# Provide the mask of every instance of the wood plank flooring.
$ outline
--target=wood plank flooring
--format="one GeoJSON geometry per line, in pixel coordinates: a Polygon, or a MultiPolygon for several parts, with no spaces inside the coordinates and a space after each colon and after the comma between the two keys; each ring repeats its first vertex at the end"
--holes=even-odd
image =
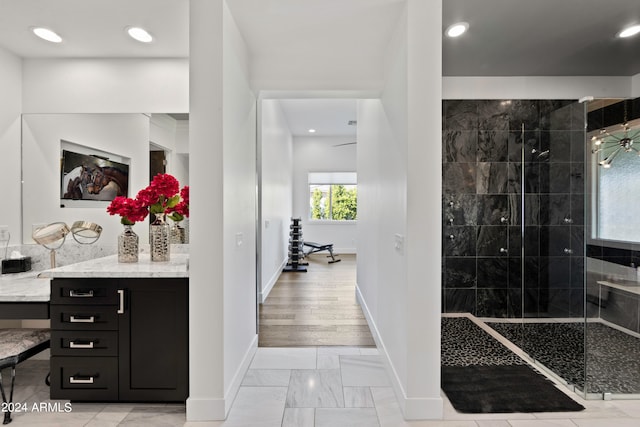
{"type": "Polygon", "coordinates": [[[325,254],[319,253],[305,258],[309,263],[306,273],[287,272],[282,274],[264,303],[260,305],[259,318],[259,347],[270,347],[341,346],[376,346],[360,307],[356,301],[355,293],[356,271],[356,255],[340,255],[341,262],[328,264],[325,254]]]}

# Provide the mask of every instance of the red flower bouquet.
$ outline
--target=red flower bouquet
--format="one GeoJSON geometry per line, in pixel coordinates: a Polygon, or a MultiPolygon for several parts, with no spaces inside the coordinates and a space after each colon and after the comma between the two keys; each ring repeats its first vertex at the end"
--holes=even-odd
{"type": "Polygon", "coordinates": [[[125,225],[132,225],[145,219],[149,212],[146,206],[142,204],[139,200],[120,196],[118,196],[113,199],[111,203],[107,208],[107,212],[111,215],[121,215],[121,223],[125,225]]]}
{"type": "Polygon", "coordinates": [[[189,186],[184,186],[180,191],[180,202],[172,208],[168,208],[167,210],[170,214],[169,216],[173,221],[178,222],[182,221],[185,217],[189,217],[189,186]]]}
{"type": "Polygon", "coordinates": [[[146,188],[141,189],[134,199],[124,197],[120,196],[115,198],[107,208],[107,212],[111,215],[121,215],[121,224],[132,225],[136,222],[144,220],[149,213],[159,216],[167,213],[171,213],[170,217],[176,221],[180,221],[189,215],[188,204],[189,206],[189,191],[186,185],[179,193],[179,183],[177,179],[171,175],[167,174],[157,174],[146,188]]]}

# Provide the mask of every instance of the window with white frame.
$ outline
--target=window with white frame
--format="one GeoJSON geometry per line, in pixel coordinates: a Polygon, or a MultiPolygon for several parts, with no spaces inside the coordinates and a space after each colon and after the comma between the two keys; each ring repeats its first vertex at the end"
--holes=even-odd
{"type": "Polygon", "coordinates": [[[316,172],[308,174],[309,198],[309,220],[314,221],[353,221],[357,219],[357,174],[354,172],[316,172]]]}

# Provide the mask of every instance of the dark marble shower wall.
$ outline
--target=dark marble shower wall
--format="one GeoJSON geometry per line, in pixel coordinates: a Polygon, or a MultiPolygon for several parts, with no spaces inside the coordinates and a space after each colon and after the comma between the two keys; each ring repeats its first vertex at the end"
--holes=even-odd
{"type": "Polygon", "coordinates": [[[581,105],[569,100],[445,100],[443,107],[443,312],[468,312],[480,317],[519,317],[523,314],[534,317],[566,317],[583,315],[584,223],[584,113],[581,105]],[[524,143],[524,213],[525,221],[524,254],[524,296],[522,285],[521,219],[522,215],[522,147],[524,143]],[[524,138],[521,128],[524,123],[524,138]]]}

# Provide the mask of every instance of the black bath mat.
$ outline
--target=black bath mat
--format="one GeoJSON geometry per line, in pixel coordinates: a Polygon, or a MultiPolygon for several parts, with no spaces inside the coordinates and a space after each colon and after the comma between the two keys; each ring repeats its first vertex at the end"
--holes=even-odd
{"type": "Polygon", "coordinates": [[[560,412],[579,411],[585,408],[556,388],[552,382],[526,365],[480,366],[442,366],[442,388],[456,410],[463,413],[502,413],[525,412],[560,412]]]}

